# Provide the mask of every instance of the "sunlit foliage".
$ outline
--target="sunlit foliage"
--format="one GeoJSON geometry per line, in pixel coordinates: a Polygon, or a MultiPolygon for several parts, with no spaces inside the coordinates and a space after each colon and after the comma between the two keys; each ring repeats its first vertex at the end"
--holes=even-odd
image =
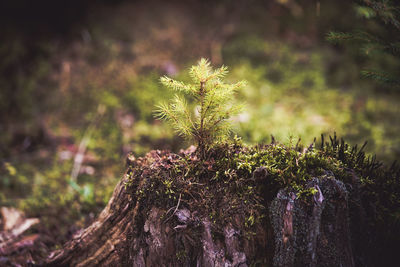
{"type": "Polygon", "coordinates": [[[182,92],[191,96],[195,99],[198,105],[194,114],[188,106],[185,99],[177,94],[170,104],[161,104],[157,106],[156,117],[169,121],[177,132],[184,137],[193,139],[197,142],[199,151],[205,151],[211,144],[224,139],[228,136],[231,126],[228,120],[231,116],[238,114],[242,109],[242,105],[232,105],[234,93],[245,85],[244,81],[233,84],[227,84],[222,81],[228,72],[227,67],[223,66],[215,70],[210,66],[210,62],[203,58],[198,63],[198,65],[191,67],[190,74],[193,84],[187,84],[174,80],[165,76],[160,79],[163,85],[178,92],[182,92]]]}

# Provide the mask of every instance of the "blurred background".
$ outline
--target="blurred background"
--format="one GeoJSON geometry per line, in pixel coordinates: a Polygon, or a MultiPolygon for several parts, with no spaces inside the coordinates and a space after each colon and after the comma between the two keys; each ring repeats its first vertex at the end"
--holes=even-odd
{"type": "Polygon", "coordinates": [[[360,48],[360,44],[328,42],[327,37],[331,31],[344,32],[364,31],[391,42],[400,36],[397,25],[377,19],[377,15],[355,1],[341,0],[332,1],[302,0],[194,0],[180,1],[78,0],[62,1],[40,0],[14,0],[0,3],[0,206],[13,206],[25,212],[28,216],[40,218],[43,230],[52,233],[51,245],[58,247],[78,229],[90,223],[107,202],[115,185],[124,173],[126,154],[131,151],[138,157],[153,149],[169,149],[176,152],[191,145],[177,136],[167,125],[153,118],[154,105],[161,101],[166,101],[174,94],[159,84],[159,76],[166,75],[185,81],[189,80],[187,69],[202,57],[209,58],[214,66],[228,65],[230,72],[226,80],[233,82],[245,79],[249,84],[238,96],[238,100],[246,103],[245,111],[233,119],[236,133],[248,144],[269,143],[272,135],[281,143],[296,142],[299,136],[304,144],[310,144],[315,137],[336,133],[352,145],[368,142],[366,150],[388,164],[400,156],[400,91],[398,87],[363,77],[359,72],[365,69],[377,69],[395,73],[400,69],[400,59],[392,54],[360,48]]]}

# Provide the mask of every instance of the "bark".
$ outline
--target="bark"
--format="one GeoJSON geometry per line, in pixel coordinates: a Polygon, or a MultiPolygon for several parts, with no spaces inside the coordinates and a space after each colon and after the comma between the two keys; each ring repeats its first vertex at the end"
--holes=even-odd
{"type": "Polygon", "coordinates": [[[199,266],[347,266],[354,266],[348,222],[347,192],[343,184],[330,176],[312,179],[309,183],[309,187],[313,187],[318,191],[310,203],[298,198],[294,192],[282,189],[268,206],[269,214],[263,222],[255,225],[255,234],[250,237],[246,234],[244,214],[238,214],[224,225],[215,225],[208,215],[189,209],[190,205],[180,205],[180,200],[175,207],[147,206],[146,196],[140,198],[131,193],[143,188],[146,179],[138,177],[133,186],[125,187],[123,179],[117,186],[107,206],[93,224],[79,233],[61,249],[51,254],[47,260],[45,266],[199,266]]]}
{"type": "MultiPolygon", "coordinates": [[[[161,219],[165,213],[165,211],[153,206],[144,221],[138,215],[141,209],[140,202],[134,199],[126,191],[122,181],[117,186],[110,201],[97,220],[91,226],[79,233],[60,250],[53,253],[49,257],[46,266],[170,266],[248,266],[245,252],[239,241],[239,230],[230,224],[224,227],[224,239],[222,243],[213,239],[212,223],[206,218],[199,218],[195,213],[185,209],[177,209],[174,215],[178,222],[175,226],[161,219]]],[[[248,252],[253,250],[247,247],[248,252]]]]}
{"type": "Polygon", "coordinates": [[[279,192],[276,198],[271,205],[270,209],[275,235],[276,248],[274,258],[274,266],[354,266],[348,219],[348,195],[344,184],[332,177],[315,178],[307,184],[310,187],[314,187],[318,192],[314,195],[312,204],[306,203],[301,200],[296,198],[295,194],[284,189],[279,192]]]}

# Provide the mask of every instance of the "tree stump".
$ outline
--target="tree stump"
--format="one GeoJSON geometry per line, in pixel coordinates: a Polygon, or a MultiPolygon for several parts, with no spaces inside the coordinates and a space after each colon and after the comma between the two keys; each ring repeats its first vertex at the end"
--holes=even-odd
{"type": "MultiPolygon", "coordinates": [[[[238,202],[228,193],[219,197],[210,193],[217,186],[210,181],[197,186],[201,189],[185,193],[187,189],[181,191],[178,199],[171,202],[165,201],[148,201],[156,194],[154,173],[161,177],[167,174],[162,170],[170,170],[179,156],[165,152],[153,151],[143,159],[136,160],[133,156],[128,157],[128,172],[116,187],[108,204],[93,224],[75,235],[72,240],[66,243],[63,249],[53,252],[47,259],[46,266],[243,266],[354,266],[348,226],[348,196],[345,186],[331,174],[315,178],[308,182],[307,186],[316,190],[311,202],[298,198],[295,192],[285,189],[280,189],[271,202],[264,197],[266,188],[261,185],[249,199],[256,199],[260,205],[264,215],[250,227],[251,217],[241,208],[232,213],[229,204],[238,202]],[[221,214],[229,214],[229,218],[222,222],[217,220],[195,202],[208,197],[213,198],[202,203],[213,203],[221,214]],[[193,197],[196,193],[201,196],[193,197]],[[172,202],[177,204],[167,205],[172,202]]],[[[251,180],[263,184],[268,177],[268,173],[261,165],[253,174],[251,180]]],[[[246,208],[246,199],[242,198],[242,207],[246,208]]]]}

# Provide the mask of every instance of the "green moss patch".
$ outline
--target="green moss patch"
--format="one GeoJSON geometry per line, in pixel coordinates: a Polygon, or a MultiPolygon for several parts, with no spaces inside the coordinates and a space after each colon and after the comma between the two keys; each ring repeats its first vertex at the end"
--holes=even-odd
{"type": "MultiPolygon", "coordinates": [[[[271,203],[280,189],[284,189],[295,193],[295,197],[306,204],[313,200],[312,196],[317,192],[315,188],[307,185],[316,177],[320,179],[333,177],[341,182],[349,193],[348,200],[350,213],[349,217],[355,254],[364,259],[374,260],[378,257],[368,255],[369,249],[368,244],[381,244],[382,246],[400,241],[399,229],[400,185],[399,181],[400,173],[396,164],[387,169],[373,157],[367,157],[362,150],[348,145],[334,136],[327,143],[322,139],[320,143],[305,147],[299,143],[291,145],[276,143],[249,147],[244,145],[237,138],[232,144],[220,144],[211,149],[205,158],[200,157],[194,152],[189,150],[176,154],[165,151],[152,151],[144,157],[136,159],[132,156],[129,162],[125,182],[127,190],[148,207],[155,206],[165,211],[164,220],[176,219],[172,216],[176,209],[186,208],[202,217],[207,216],[213,224],[213,233],[216,239],[223,231],[222,226],[229,223],[242,230],[241,235],[248,239],[257,238],[257,229],[271,224],[268,213],[271,203]],[[386,234],[390,229],[391,235],[386,234]]],[[[378,254],[389,254],[390,248],[385,250],[381,249],[378,254]]],[[[148,211],[144,209],[143,216],[148,211]]]]}

